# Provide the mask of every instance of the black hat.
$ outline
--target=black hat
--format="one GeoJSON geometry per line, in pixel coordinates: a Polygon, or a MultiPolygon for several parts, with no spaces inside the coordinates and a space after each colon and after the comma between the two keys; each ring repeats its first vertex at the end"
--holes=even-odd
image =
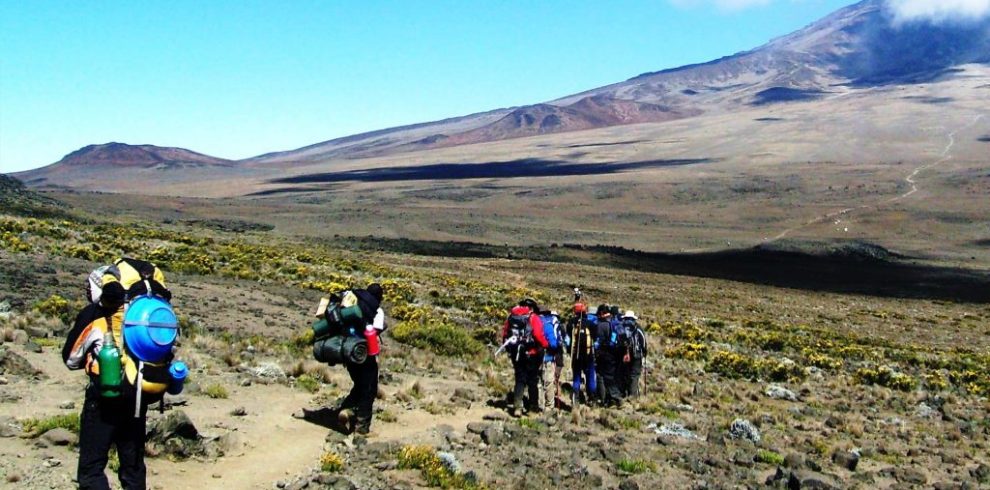
{"type": "Polygon", "coordinates": [[[537,302],[531,298],[526,298],[519,302],[519,306],[529,307],[534,313],[539,311],[539,307],[537,302]]]}
{"type": "Polygon", "coordinates": [[[609,306],[606,304],[602,304],[597,307],[596,314],[600,316],[603,315],[609,314],[610,310],[609,311],[609,306]]]}
{"type": "Polygon", "coordinates": [[[372,283],[365,289],[380,302],[382,301],[383,297],[383,290],[380,284],[376,283],[372,283]]]}
{"type": "Polygon", "coordinates": [[[620,307],[617,305],[612,305],[610,309],[610,314],[615,317],[618,317],[620,313],[620,307]]]}

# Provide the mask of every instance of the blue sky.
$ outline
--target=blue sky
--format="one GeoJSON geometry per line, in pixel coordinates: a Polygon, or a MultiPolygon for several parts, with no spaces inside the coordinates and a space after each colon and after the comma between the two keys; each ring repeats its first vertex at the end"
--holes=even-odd
{"type": "Polygon", "coordinates": [[[169,1],[0,1],[0,173],[44,166],[85,145],[112,141],[182,147],[231,160],[294,148],[360,132],[548,100],[656,70],[705,61],[758,46],[777,36],[792,32],[853,1],[849,0],[760,0],[470,1],[169,1]]]}

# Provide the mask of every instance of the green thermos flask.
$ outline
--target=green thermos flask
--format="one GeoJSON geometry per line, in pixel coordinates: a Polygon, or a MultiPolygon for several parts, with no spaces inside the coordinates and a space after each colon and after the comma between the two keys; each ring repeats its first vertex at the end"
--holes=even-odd
{"type": "Polygon", "coordinates": [[[119,397],[121,393],[122,369],[120,352],[115,344],[112,333],[108,332],[105,336],[103,345],[97,356],[97,360],[99,367],[99,379],[101,396],[109,398],[119,397]]]}

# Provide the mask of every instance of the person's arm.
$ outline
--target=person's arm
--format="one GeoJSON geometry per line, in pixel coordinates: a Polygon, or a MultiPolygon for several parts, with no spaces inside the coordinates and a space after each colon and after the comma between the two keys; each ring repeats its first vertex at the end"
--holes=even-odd
{"type": "Polygon", "coordinates": [[[504,323],[501,336],[502,342],[504,342],[508,340],[510,328],[509,330],[509,322],[508,318],[507,318],[504,323]]]}
{"type": "Polygon", "coordinates": [[[84,368],[90,351],[97,350],[102,346],[103,338],[103,332],[93,326],[93,321],[101,317],[101,311],[97,305],[90,304],[77,315],[72,328],[69,332],[62,350],[63,361],[70,370],[76,370],[84,368]]]}

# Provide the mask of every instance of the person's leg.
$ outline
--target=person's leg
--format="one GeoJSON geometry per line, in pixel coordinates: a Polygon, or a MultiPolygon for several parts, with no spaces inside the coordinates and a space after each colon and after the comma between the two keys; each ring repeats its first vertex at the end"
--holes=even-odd
{"type": "Polygon", "coordinates": [[[345,363],[346,368],[352,382],[352,387],[348,394],[338,408],[340,410],[356,408],[361,396],[361,383],[360,381],[363,373],[360,365],[349,363],[345,363]]]}
{"type": "Polygon", "coordinates": [[[520,358],[512,362],[512,368],[514,372],[516,380],[516,383],[512,391],[512,414],[517,415],[522,413],[523,405],[523,396],[526,391],[526,358],[520,358]]]}
{"type": "Polygon", "coordinates": [[[108,461],[108,455],[113,439],[114,427],[111,420],[106,420],[102,412],[98,393],[93,395],[87,392],[80,418],[79,455],[77,471],[77,481],[81,490],[109,490],[110,486],[105,473],[105,468],[108,461]]]}
{"type": "Polygon", "coordinates": [[[541,408],[539,389],[543,355],[542,354],[529,358],[528,362],[526,378],[528,390],[528,398],[529,404],[528,409],[531,411],[539,411],[541,408]]]}
{"type": "Polygon", "coordinates": [[[146,490],[146,468],[144,458],[145,447],[146,411],[140,418],[135,418],[130,410],[120,414],[120,418],[114,436],[114,444],[116,444],[119,461],[118,477],[124,490],[146,490]]]}
{"type": "Polygon", "coordinates": [[[630,367],[629,387],[628,391],[631,398],[635,398],[640,396],[640,379],[642,374],[643,362],[642,358],[632,359],[630,367]]]}
{"type": "Polygon", "coordinates": [[[541,368],[542,409],[549,410],[554,407],[555,390],[554,385],[555,367],[552,360],[549,362],[543,362],[541,368]]]}
{"type": "Polygon", "coordinates": [[[359,380],[361,387],[359,399],[356,406],[356,432],[366,434],[370,431],[370,427],[373,414],[373,405],[377,396],[379,368],[377,361],[377,356],[369,356],[365,363],[361,365],[359,380]]]}

